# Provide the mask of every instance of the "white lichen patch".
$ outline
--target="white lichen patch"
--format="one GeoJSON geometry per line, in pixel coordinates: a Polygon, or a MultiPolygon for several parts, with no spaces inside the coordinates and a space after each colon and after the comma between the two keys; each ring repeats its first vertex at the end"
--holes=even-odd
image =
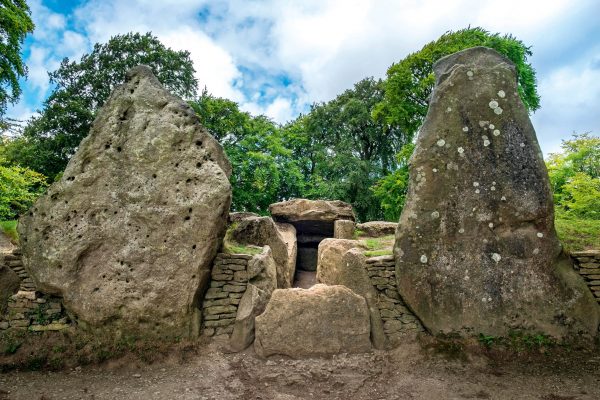
{"type": "Polygon", "coordinates": [[[452,108],[451,107],[447,107],[446,112],[446,113],[450,113],[452,110],[452,108]]]}
{"type": "Polygon", "coordinates": [[[420,260],[420,262],[424,264],[428,262],[428,259],[426,255],[421,255],[420,260]]]}
{"type": "Polygon", "coordinates": [[[500,131],[497,129],[493,130],[493,132],[494,136],[498,136],[500,135],[500,131]]]}
{"type": "Polygon", "coordinates": [[[476,189],[475,192],[477,194],[481,193],[480,192],[480,189],[476,189]]]}
{"type": "Polygon", "coordinates": [[[458,232],[461,234],[462,234],[466,231],[462,228],[461,229],[460,228],[458,232]]]}
{"type": "Polygon", "coordinates": [[[446,143],[444,139],[439,139],[436,143],[439,147],[443,147],[446,143]]]}
{"type": "Polygon", "coordinates": [[[464,153],[464,149],[462,147],[458,147],[457,150],[459,154],[463,154],[464,153]]]}
{"type": "Polygon", "coordinates": [[[521,148],[525,147],[525,143],[520,143],[520,147],[523,147],[521,148]]]}
{"type": "Polygon", "coordinates": [[[479,186],[479,182],[473,182],[473,186],[476,187],[478,187],[479,186]]]}
{"type": "Polygon", "coordinates": [[[480,122],[479,120],[479,126],[482,128],[486,127],[487,124],[488,126],[489,122],[490,121],[485,121],[481,120],[480,122]]]}
{"type": "Polygon", "coordinates": [[[470,71],[466,71],[468,72],[466,73],[468,77],[473,77],[474,74],[473,71],[469,70],[470,71]]]}
{"type": "Polygon", "coordinates": [[[505,93],[503,90],[499,90],[501,91],[497,91],[499,92],[497,93],[500,98],[504,98],[506,94],[505,93]]]}
{"type": "Polygon", "coordinates": [[[495,125],[493,124],[489,124],[489,128],[492,130],[495,129],[495,125]]]}
{"type": "Polygon", "coordinates": [[[486,147],[490,145],[491,143],[489,140],[485,139],[483,145],[484,143],[484,147],[486,147]]]}
{"type": "Polygon", "coordinates": [[[431,213],[431,217],[434,219],[440,218],[439,217],[440,215],[438,211],[434,211],[431,213]]]}
{"type": "Polygon", "coordinates": [[[537,235],[538,238],[543,238],[544,236],[545,235],[541,232],[538,232],[537,235]]]}
{"type": "Polygon", "coordinates": [[[493,253],[491,257],[496,263],[500,261],[501,259],[501,255],[497,253],[493,253]]]}
{"type": "Polygon", "coordinates": [[[489,228],[493,228],[494,226],[494,224],[490,222],[489,225],[488,223],[489,228]]]}
{"type": "Polygon", "coordinates": [[[501,201],[506,201],[506,197],[504,196],[502,196],[501,199],[501,201]]]}
{"type": "Polygon", "coordinates": [[[497,190],[496,189],[495,186],[491,186],[490,190],[493,191],[497,190]]]}
{"type": "Polygon", "coordinates": [[[539,248],[536,248],[533,250],[533,254],[536,255],[540,253],[540,249],[539,248]]]}
{"type": "Polygon", "coordinates": [[[436,172],[437,174],[438,170],[437,168],[433,168],[432,170],[435,174],[436,172]]]}
{"type": "Polygon", "coordinates": [[[489,106],[491,109],[495,109],[499,107],[499,105],[497,101],[493,100],[489,102],[489,106]]]}
{"type": "Polygon", "coordinates": [[[494,109],[494,113],[498,115],[502,114],[503,110],[501,107],[497,107],[494,109]]]}
{"type": "Polygon", "coordinates": [[[468,132],[469,130],[470,129],[466,126],[462,128],[463,133],[464,132],[468,132]]]}

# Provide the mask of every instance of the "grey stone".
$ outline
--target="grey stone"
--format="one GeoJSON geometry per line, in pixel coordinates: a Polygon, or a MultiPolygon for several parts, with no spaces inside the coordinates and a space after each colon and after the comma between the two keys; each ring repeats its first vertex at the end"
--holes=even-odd
{"type": "Polygon", "coordinates": [[[398,225],[398,223],[383,221],[370,221],[365,223],[359,224],[355,227],[360,231],[366,236],[373,237],[378,237],[390,235],[394,234],[398,225]]]}
{"type": "Polygon", "coordinates": [[[527,112],[518,94],[515,65],[491,48],[476,47],[445,57],[435,64],[436,83],[431,99],[427,116],[420,130],[410,165],[409,190],[396,235],[395,252],[398,289],[405,302],[433,334],[453,332],[468,335],[475,333],[505,337],[515,327],[560,338],[579,333],[596,335],[599,321],[599,308],[568,258],[563,255],[554,229],[553,198],[542,154],[527,112]]]}
{"type": "Polygon", "coordinates": [[[366,352],[371,349],[370,339],[369,312],[365,299],[343,286],[328,286],[318,284],[309,289],[278,289],[274,291],[265,311],[255,319],[256,327],[255,350],[258,355],[264,357],[276,354],[292,357],[315,356],[345,353],[357,353],[366,352]]]}
{"type": "Polygon", "coordinates": [[[15,294],[16,294],[19,289],[20,284],[20,280],[17,274],[12,271],[11,269],[6,266],[0,265],[0,315],[2,315],[6,309],[9,298],[15,294]]]}
{"type": "Polygon", "coordinates": [[[245,349],[253,343],[255,335],[255,317],[261,314],[264,310],[268,301],[270,294],[250,284],[240,302],[230,341],[230,346],[233,351],[241,351],[245,349]]]}

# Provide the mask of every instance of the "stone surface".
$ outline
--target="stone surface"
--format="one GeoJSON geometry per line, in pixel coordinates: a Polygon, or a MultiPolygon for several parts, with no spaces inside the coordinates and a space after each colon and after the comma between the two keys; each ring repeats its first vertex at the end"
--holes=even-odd
{"type": "Polygon", "coordinates": [[[7,254],[12,252],[15,248],[15,247],[10,238],[1,230],[0,231],[0,256],[1,258],[2,254],[7,254]]]}
{"type": "Polygon", "coordinates": [[[235,226],[230,229],[229,234],[232,240],[238,243],[243,244],[261,246],[268,245],[271,249],[273,258],[277,267],[277,282],[279,288],[286,288],[291,286],[295,264],[290,265],[290,258],[288,252],[288,245],[271,217],[248,217],[237,222],[235,226]]]}
{"type": "Polygon", "coordinates": [[[383,221],[370,221],[365,223],[359,224],[356,227],[356,229],[363,232],[365,236],[374,237],[378,237],[390,235],[396,234],[395,233],[398,223],[383,221]]]}
{"type": "Polygon", "coordinates": [[[334,238],[339,239],[353,239],[356,225],[354,221],[346,220],[336,220],[334,223],[334,238]]]}
{"type": "MultiPolygon", "coordinates": [[[[19,289],[20,283],[21,281],[18,275],[11,269],[7,266],[3,265],[0,265],[0,316],[5,312],[7,304],[8,299],[16,293],[19,289]]],[[[1,264],[1,258],[0,261],[1,264]]]]}
{"type": "Polygon", "coordinates": [[[288,262],[288,269],[289,285],[284,287],[289,287],[293,284],[296,267],[297,255],[297,236],[295,227],[293,225],[284,223],[275,223],[276,227],[287,246],[288,262]]]}
{"type": "Polygon", "coordinates": [[[269,210],[274,219],[280,222],[315,221],[325,221],[333,223],[333,221],[340,219],[355,220],[353,210],[350,204],[337,200],[330,201],[322,200],[295,199],[287,201],[271,204],[269,210]]]}
{"type": "Polygon", "coordinates": [[[344,353],[357,353],[370,351],[371,345],[369,339],[370,328],[368,308],[365,299],[343,286],[314,285],[311,289],[279,289],[274,291],[264,313],[256,317],[255,350],[259,356],[266,357],[276,354],[295,358],[307,356],[317,356],[344,353]]]}
{"type": "Polygon", "coordinates": [[[381,350],[389,346],[383,331],[383,324],[377,304],[377,293],[367,273],[366,264],[366,258],[363,253],[365,249],[359,241],[338,239],[324,239],[319,246],[317,274],[317,282],[328,285],[342,285],[349,288],[355,293],[365,298],[368,306],[370,318],[370,337],[374,347],[381,350]]]}
{"type": "Polygon", "coordinates": [[[442,59],[435,64],[436,81],[427,116],[418,136],[415,151],[410,161],[410,180],[409,191],[396,235],[395,251],[398,288],[404,300],[432,333],[451,332],[505,336],[515,328],[559,337],[579,333],[595,335],[598,327],[598,306],[567,258],[561,256],[561,249],[555,233],[552,196],[542,154],[526,110],[518,96],[514,64],[493,50],[479,47],[463,51],[442,59]]]}
{"type": "Polygon", "coordinates": [[[233,213],[229,213],[228,220],[229,224],[233,223],[238,222],[247,218],[254,217],[259,217],[259,215],[255,213],[249,212],[231,212],[233,213]]]}
{"type": "Polygon", "coordinates": [[[198,303],[208,282],[211,264],[224,235],[232,191],[228,179],[231,167],[220,145],[200,124],[193,111],[185,102],[167,92],[147,67],[139,66],[128,72],[125,84],[116,88],[98,114],[88,137],[83,140],[68,165],[60,181],[52,185],[21,220],[19,225],[24,265],[41,291],[64,297],[64,305],[81,327],[116,334],[142,334],[146,336],[193,336],[199,329],[198,303]]]}
{"type": "Polygon", "coordinates": [[[232,351],[241,351],[247,348],[253,343],[255,336],[255,317],[261,314],[264,310],[267,304],[270,294],[262,290],[251,284],[249,284],[246,291],[241,299],[239,304],[232,334],[229,343],[232,351]]]}

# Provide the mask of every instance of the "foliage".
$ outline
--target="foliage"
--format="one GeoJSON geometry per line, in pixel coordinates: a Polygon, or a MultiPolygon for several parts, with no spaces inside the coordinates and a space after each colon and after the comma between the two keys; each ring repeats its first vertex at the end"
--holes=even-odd
{"type": "Polygon", "coordinates": [[[254,212],[265,215],[268,211],[268,206],[275,202],[300,195],[302,191],[302,176],[297,163],[292,157],[292,153],[284,146],[281,131],[271,120],[264,116],[252,117],[248,113],[240,111],[236,103],[226,99],[214,97],[205,91],[198,99],[190,103],[203,124],[214,137],[221,142],[233,167],[233,172],[230,179],[233,189],[232,210],[254,212]]]}
{"type": "Polygon", "coordinates": [[[6,221],[0,221],[0,231],[2,231],[12,239],[15,243],[18,242],[17,222],[19,222],[16,220],[10,220],[6,221]]]}
{"type": "Polygon", "coordinates": [[[487,348],[489,349],[495,346],[501,346],[517,352],[528,351],[538,351],[550,347],[556,346],[557,342],[549,336],[541,333],[532,334],[517,330],[509,332],[508,337],[486,335],[481,332],[478,336],[478,341],[487,348]]]}
{"type": "MultiPolygon", "coordinates": [[[[518,91],[527,109],[531,112],[539,108],[539,99],[534,68],[526,60],[532,54],[529,47],[511,35],[493,34],[481,28],[468,28],[453,32],[447,32],[435,41],[431,42],[418,51],[409,55],[389,68],[384,86],[385,98],[373,109],[373,117],[378,121],[384,121],[390,125],[397,126],[403,135],[405,144],[410,144],[427,113],[429,100],[435,81],[432,65],[443,57],[465,49],[477,46],[486,46],[494,49],[507,57],[515,64],[518,80],[518,91]]],[[[379,200],[386,220],[398,220],[406,197],[408,184],[408,161],[414,148],[406,145],[397,156],[398,168],[377,182],[372,189],[375,197],[379,200]]]]}
{"type": "Polygon", "coordinates": [[[2,165],[2,161],[0,158],[0,220],[7,220],[16,218],[21,213],[27,210],[33,203],[38,196],[44,191],[47,184],[44,176],[32,170],[18,166],[7,167],[2,165]]]}
{"type": "Polygon", "coordinates": [[[574,134],[571,140],[562,141],[562,152],[550,155],[546,163],[554,195],[554,199],[557,211],[567,218],[600,220],[600,138],[586,133],[580,135],[574,134]]]}
{"type": "Polygon", "coordinates": [[[2,0],[0,8],[0,128],[5,128],[6,124],[2,117],[5,114],[8,103],[15,103],[21,94],[21,88],[18,79],[27,76],[27,69],[22,60],[21,51],[21,47],[27,34],[33,32],[34,26],[30,16],[30,10],[27,4],[24,0],[2,0]]]}
{"type": "Polygon", "coordinates": [[[126,73],[130,68],[140,64],[147,64],[167,89],[180,96],[190,98],[196,95],[197,83],[189,51],[175,51],[166,47],[155,37],[150,34],[129,33],[112,37],[107,43],[95,45],[91,53],[85,55],[78,61],[71,61],[66,57],[57,70],[49,74],[51,83],[56,87],[45,102],[40,116],[31,119],[25,128],[23,135],[7,145],[6,156],[10,161],[33,169],[53,179],[63,170],[82,139],[87,135],[97,111],[105,102],[113,89],[124,81],[126,73]]]}
{"type": "Polygon", "coordinates": [[[309,113],[300,117],[283,128],[285,144],[291,149],[294,159],[298,160],[306,185],[303,197],[337,199],[351,203],[359,220],[381,219],[383,214],[370,188],[379,179],[396,169],[396,160],[394,155],[407,143],[407,139],[397,126],[372,117],[375,106],[384,100],[384,81],[367,78],[355,84],[353,88],[346,91],[329,102],[313,104],[309,113]]]}
{"type": "Polygon", "coordinates": [[[414,143],[407,143],[397,155],[398,169],[379,180],[371,189],[376,197],[379,201],[384,214],[385,220],[392,221],[398,221],[400,214],[405,202],[408,190],[409,174],[409,160],[414,150],[414,143]]]}
{"type": "Polygon", "coordinates": [[[569,252],[600,248],[600,220],[581,219],[565,216],[563,212],[559,212],[556,217],[555,226],[558,236],[565,250],[569,252]]]}
{"type": "Polygon", "coordinates": [[[455,32],[450,31],[444,34],[438,40],[429,43],[420,50],[409,55],[388,69],[385,87],[385,101],[379,104],[375,113],[378,118],[384,118],[389,124],[398,124],[405,133],[412,137],[420,126],[427,112],[428,106],[428,100],[433,88],[435,80],[433,69],[435,62],[446,56],[465,49],[480,46],[485,46],[496,50],[507,57],[515,64],[518,80],[518,91],[527,109],[531,112],[539,108],[539,97],[537,90],[535,71],[527,59],[532,54],[530,48],[521,41],[510,35],[493,34],[480,27],[463,29],[455,32]]]}

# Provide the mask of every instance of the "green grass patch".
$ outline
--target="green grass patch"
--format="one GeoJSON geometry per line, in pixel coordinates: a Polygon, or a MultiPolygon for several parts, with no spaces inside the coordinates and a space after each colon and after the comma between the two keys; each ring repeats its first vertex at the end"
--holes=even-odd
{"type": "Polygon", "coordinates": [[[17,225],[18,221],[16,220],[9,220],[7,221],[0,221],[0,230],[1,230],[7,235],[15,242],[18,242],[18,238],[17,225]]]}
{"type": "Polygon", "coordinates": [[[590,220],[567,218],[557,216],[555,223],[556,231],[563,246],[567,252],[595,249],[600,249],[600,220],[590,220]]]}
{"type": "Polygon", "coordinates": [[[355,230],[353,237],[355,239],[357,239],[365,235],[365,232],[361,230],[357,230],[359,229],[355,230]]]}
{"type": "Polygon", "coordinates": [[[364,255],[368,257],[376,257],[380,256],[393,255],[393,251],[390,249],[382,249],[384,250],[366,251],[365,250],[364,255]]]}
{"type": "Polygon", "coordinates": [[[249,246],[243,245],[236,243],[228,242],[223,244],[224,252],[230,254],[239,254],[254,255],[262,253],[262,248],[255,246],[249,246]]]}

